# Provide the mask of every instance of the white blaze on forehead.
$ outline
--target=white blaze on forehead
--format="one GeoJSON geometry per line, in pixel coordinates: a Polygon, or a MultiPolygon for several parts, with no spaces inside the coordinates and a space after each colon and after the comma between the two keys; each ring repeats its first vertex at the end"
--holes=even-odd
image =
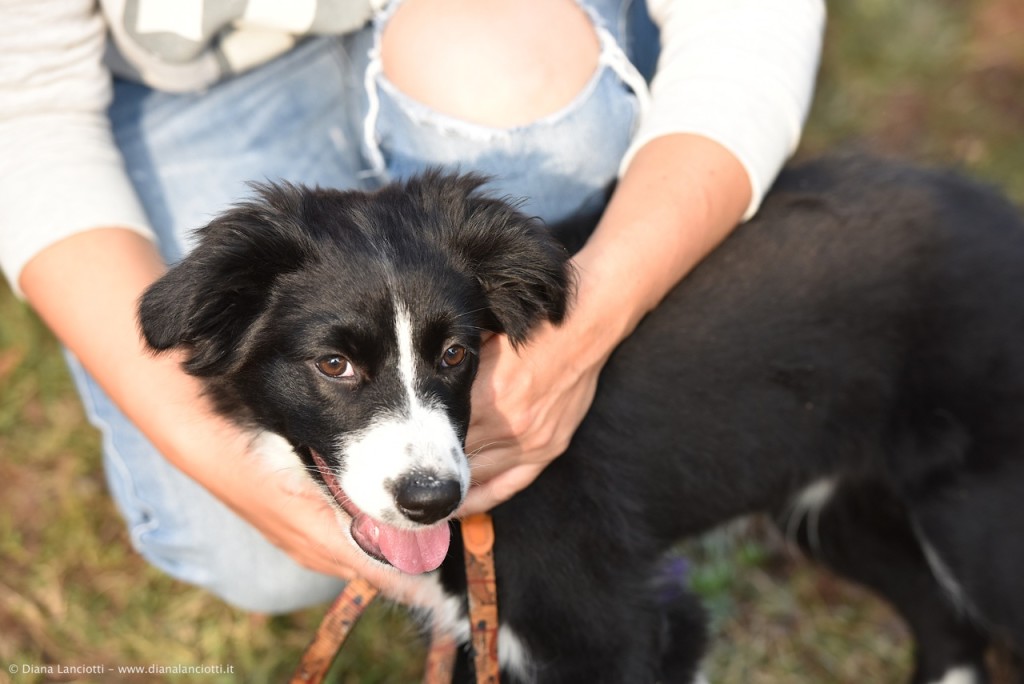
{"type": "Polygon", "coordinates": [[[421,401],[416,393],[416,363],[414,349],[414,331],[411,316],[407,308],[400,302],[395,300],[395,332],[399,361],[399,374],[409,402],[410,413],[415,413],[418,409],[422,409],[421,401]]]}

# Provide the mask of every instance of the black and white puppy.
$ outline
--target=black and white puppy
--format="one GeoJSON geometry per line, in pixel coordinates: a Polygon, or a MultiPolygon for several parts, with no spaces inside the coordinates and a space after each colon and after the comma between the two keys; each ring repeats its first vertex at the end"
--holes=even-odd
{"type": "Polygon", "coordinates": [[[469,395],[483,330],[505,331],[515,342],[523,340],[531,325],[542,318],[561,320],[569,284],[565,252],[540,225],[521,216],[505,203],[473,196],[481,181],[431,174],[402,188],[394,186],[375,195],[306,190],[286,185],[258,187],[259,198],[226,213],[201,231],[201,246],[149,290],[141,304],[141,321],[147,342],[156,350],[185,345],[189,350],[186,371],[203,378],[218,408],[241,423],[284,436],[352,520],[350,535],[366,553],[405,572],[417,574],[436,569],[449,551],[449,517],[461,502],[470,484],[469,466],[462,446],[470,414],[469,395]]]}
{"type": "MultiPolygon", "coordinates": [[[[652,312],[608,362],[592,409],[567,450],[526,490],[494,511],[504,676],[519,682],[690,682],[695,677],[705,638],[702,615],[690,595],[660,586],[662,556],[676,541],[748,512],[773,514],[815,558],[886,597],[905,617],[917,641],[915,682],[984,682],[984,652],[994,639],[1024,646],[1024,226],[1014,208],[993,193],[952,175],[860,159],[819,161],[784,172],[756,218],[738,229],[652,312]]],[[[539,320],[562,320],[573,284],[565,244],[577,244],[586,235],[550,232],[539,223],[480,193],[478,179],[433,173],[368,194],[271,185],[202,229],[198,247],[145,294],[139,310],[144,336],[153,349],[184,348],[187,371],[202,378],[221,411],[255,430],[281,436],[334,502],[354,542],[371,557],[443,588],[432,616],[464,639],[469,631],[459,620],[465,581],[457,536],[449,537],[450,517],[465,496],[471,473],[462,445],[470,415],[469,397],[483,331],[501,332],[521,343],[539,320]]],[[[458,675],[469,678],[472,664],[461,658],[458,675]]]]}

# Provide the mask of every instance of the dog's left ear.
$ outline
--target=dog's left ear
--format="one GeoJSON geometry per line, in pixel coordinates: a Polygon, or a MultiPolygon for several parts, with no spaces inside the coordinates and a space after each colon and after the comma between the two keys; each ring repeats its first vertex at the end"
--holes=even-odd
{"type": "Polygon", "coordinates": [[[452,176],[432,171],[406,189],[419,197],[430,214],[441,215],[437,228],[445,249],[462,260],[464,268],[480,283],[491,314],[494,331],[506,334],[515,346],[524,342],[535,325],[544,320],[559,324],[565,317],[574,288],[574,274],[568,252],[539,219],[528,217],[508,202],[488,197],[478,191],[487,179],[472,175],[452,176]]]}
{"type": "Polygon", "coordinates": [[[258,199],[237,205],[198,231],[199,245],[148,289],[140,299],[138,315],[141,331],[148,346],[156,352],[179,347],[187,351],[184,369],[192,375],[208,377],[223,373],[246,356],[249,334],[265,310],[275,279],[298,268],[314,251],[308,230],[300,219],[303,193],[301,188],[285,184],[254,184],[258,199]]]}

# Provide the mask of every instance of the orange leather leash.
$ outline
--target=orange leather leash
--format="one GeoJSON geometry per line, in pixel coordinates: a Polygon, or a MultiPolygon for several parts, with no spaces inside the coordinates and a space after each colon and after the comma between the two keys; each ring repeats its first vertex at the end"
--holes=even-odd
{"type": "MultiPolygon", "coordinates": [[[[467,580],[467,589],[476,680],[478,684],[499,684],[497,591],[493,552],[494,534],[492,519],[488,514],[476,514],[465,518],[461,522],[467,580]]],[[[291,684],[321,684],[354,624],[379,591],[360,577],[347,583],[343,591],[329,608],[291,679],[291,684]]],[[[424,684],[448,684],[452,681],[457,645],[451,637],[434,633],[432,637],[423,680],[424,684]]]]}
{"type": "Polygon", "coordinates": [[[307,647],[291,680],[291,684],[318,684],[323,681],[341,646],[348,636],[352,628],[365,609],[378,593],[378,589],[361,578],[355,578],[347,583],[344,589],[327,611],[311,642],[307,647]]]}
{"type": "Polygon", "coordinates": [[[495,684],[499,683],[497,587],[493,551],[495,537],[491,516],[487,514],[475,514],[464,518],[461,522],[467,580],[467,589],[471,627],[471,639],[477,684],[495,684]]]}

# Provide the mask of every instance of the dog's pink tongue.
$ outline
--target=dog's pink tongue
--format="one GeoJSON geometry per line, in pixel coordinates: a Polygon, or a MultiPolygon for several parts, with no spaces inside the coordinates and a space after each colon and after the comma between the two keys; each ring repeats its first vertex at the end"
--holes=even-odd
{"type": "Polygon", "coordinates": [[[450,541],[450,530],[447,522],[414,531],[400,529],[376,522],[378,536],[376,540],[381,554],[393,566],[404,573],[419,574],[433,570],[440,566],[447,553],[450,541]]]}

